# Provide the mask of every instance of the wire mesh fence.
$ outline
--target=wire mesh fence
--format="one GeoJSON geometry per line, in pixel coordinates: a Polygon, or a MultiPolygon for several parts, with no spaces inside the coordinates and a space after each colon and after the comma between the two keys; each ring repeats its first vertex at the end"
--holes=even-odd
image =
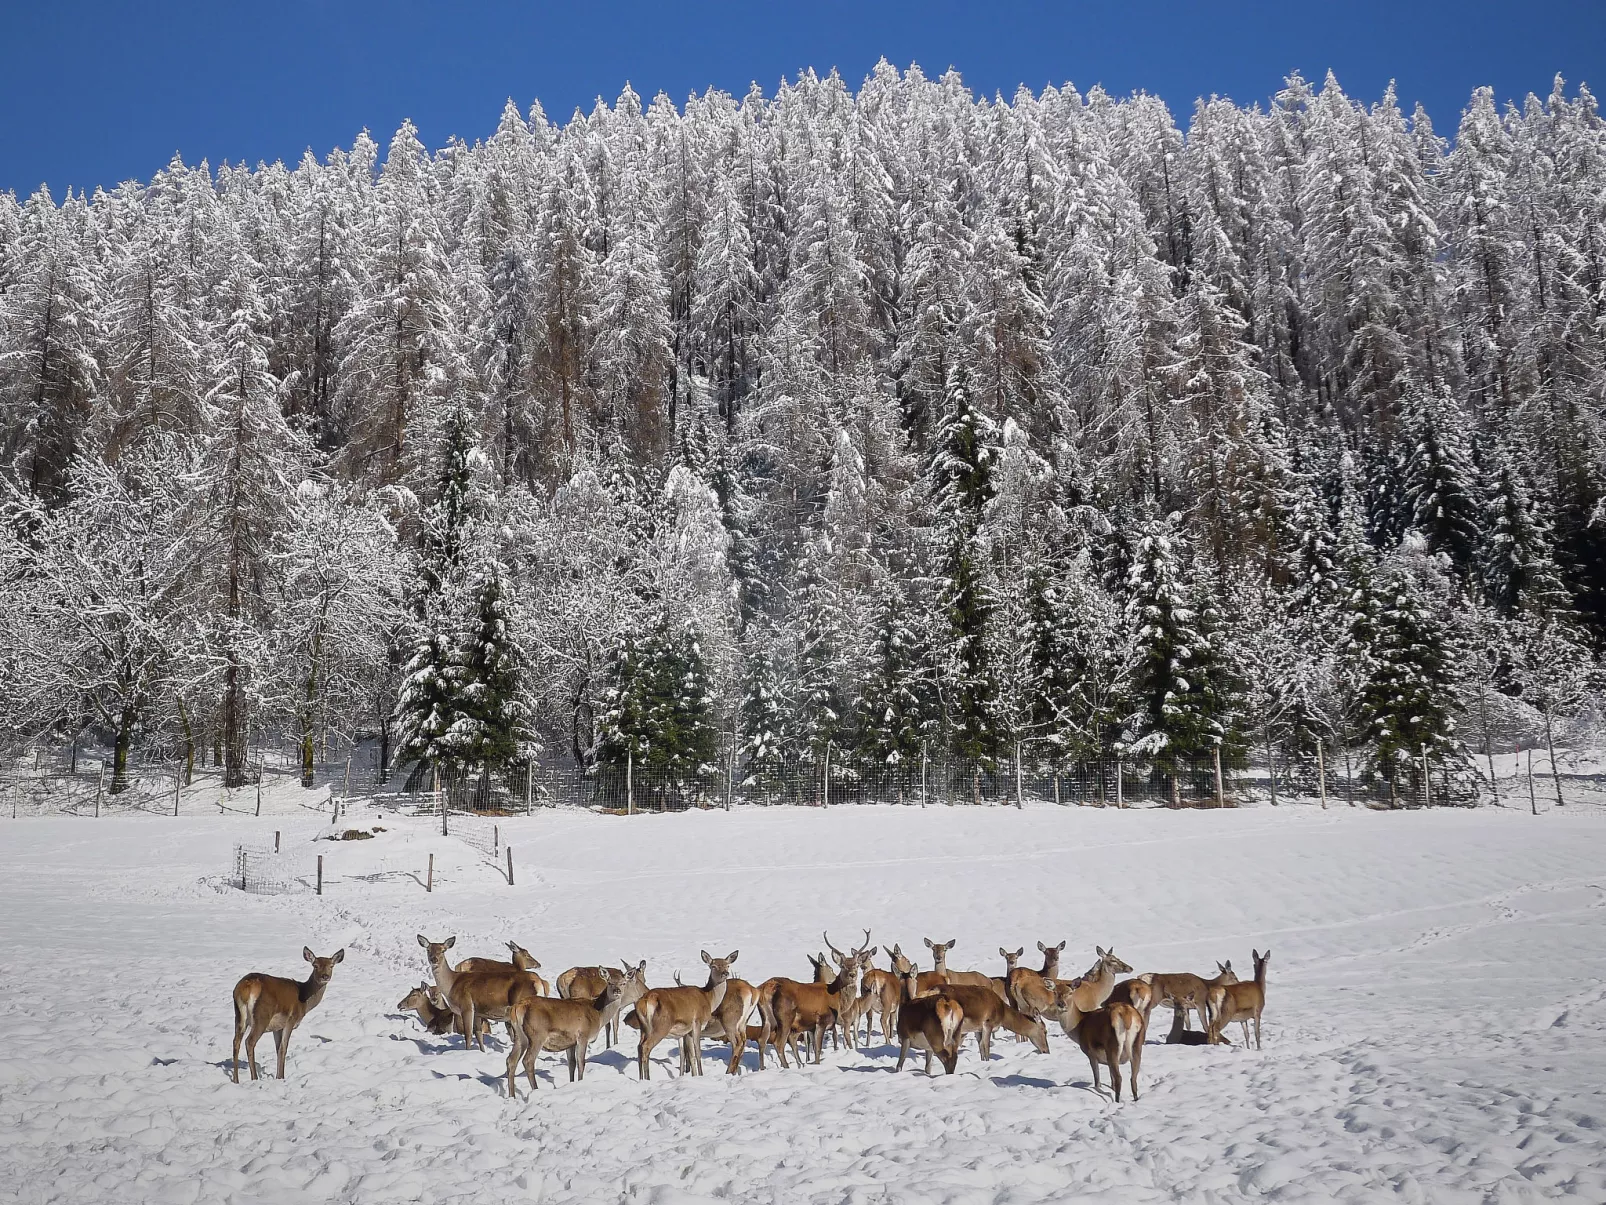
{"type": "Polygon", "coordinates": [[[273,845],[239,843],[234,846],[234,866],[230,884],[249,894],[265,895],[300,894],[317,891],[322,886],[318,854],[301,848],[281,849],[277,836],[273,845]]]}

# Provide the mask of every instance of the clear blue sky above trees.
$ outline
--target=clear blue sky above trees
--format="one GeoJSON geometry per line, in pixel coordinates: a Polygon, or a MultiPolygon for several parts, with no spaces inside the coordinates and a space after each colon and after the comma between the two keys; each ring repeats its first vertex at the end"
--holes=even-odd
{"type": "Polygon", "coordinates": [[[838,68],[854,87],[880,57],[936,75],[952,64],[980,94],[1068,81],[1084,89],[1098,82],[1119,95],[1141,88],[1164,97],[1183,123],[1195,96],[1217,92],[1243,104],[1268,97],[1295,68],[1318,81],[1330,67],[1350,94],[1373,99],[1393,77],[1405,106],[1422,100],[1442,132],[1449,133],[1474,86],[1492,84],[1500,100],[1548,90],[1554,73],[1606,88],[1606,2],[1557,0],[1533,6],[1477,0],[1314,0],[1122,3],[826,0],[787,5],[696,0],[633,2],[283,0],[263,5],[214,0],[151,0],[138,4],[68,0],[8,0],[0,43],[0,188],[26,193],[46,181],[54,192],[147,178],[177,151],[188,161],[295,160],[307,146],[321,155],[367,126],[382,140],[409,116],[432,148],[456,133],[471,140],[491,134],[504,99],[539,100],[555,121],[617,94],[626,79],[647,99],[662,89],[678,102],[710,85],[740,94],[755,80],[767,91],[801,67],[838,68]]]}

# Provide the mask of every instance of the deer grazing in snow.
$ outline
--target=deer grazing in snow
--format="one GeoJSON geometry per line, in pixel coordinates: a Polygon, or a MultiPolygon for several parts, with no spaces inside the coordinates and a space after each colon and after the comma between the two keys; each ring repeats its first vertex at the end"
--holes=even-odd
{"type": "Polygon", "coordinates": [[[1208,1005],[1209,1031],[1213,1042],[1221,1040],[1221,1031],[1226,1024],[1237,1020],[1242,1024],[1245,1048],[1248,1044],[1250,1019],[1254,1022],[1256,1050],[1261,1049],[1261,1016],[1265,1002],[1266,972],[1272,952],[1268,949],[1264,954],[1252,949],[1254,977],[1252,982],[1223,984],[1210,988],[1208,1005]]]}
{"type": "Polygon", "coordinates": [[[922,1050],[926,1053],[925,1073],[930,1076],[934,1054],[941,1062],[946,1074],[953,1074],[956,1066],[964,1014],[962,1005],[945,994],[918,995],[918,973],[912,963],[903,958],[900,979],[905,995],[895,1011],[895,1023],[900,1049],[896,1070],[900,1072],[911,1049],[922,1050]]]}
{"type": "Polygon", "coordinates": [[[241,978],[233,989],[234,1027],[231,1073],[234,1082],[238,1084],[240,1045],[244,1037],[251,1080],[259,1079],[259,1067],[255,1057],[256,1045],[263,1033],[271,1031],[275,1037],[278,1079],[284,1079],[286,1057],[290,1036],[305,1016],[321,1002],[336,965],[343,961],[343,948],[330,957],[316,957],[308,946],[303,948],[303,957],[312,967],[308,980],[300,981],[259,973],[251,973],[241,978]]]}
{"type": "Polygon", "coordinates": [[[517,1099],[516,1072],[521,1061],[532,1092],[538,1088],[535,1067],[537,1054],[542,1051],[566,1051],[570,1082],[584,1079],[588,1048],[600,1028],[623,1008],[637,1001],[645,991],[643,980],[645,961],[618,977],[608,977],[602,994],[588,1000],[553,998],[525,989],[517,996],[508,1026],[513,1040],[506,1066],[508,1097],[517,1099]]]}

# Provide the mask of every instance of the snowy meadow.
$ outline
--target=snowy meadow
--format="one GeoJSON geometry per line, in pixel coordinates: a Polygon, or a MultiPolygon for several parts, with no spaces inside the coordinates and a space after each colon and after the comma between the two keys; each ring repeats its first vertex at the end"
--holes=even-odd
{"type": "Polygon", "coordinates": [[[1606,821],[1591,807],[1536,818],[1507,809],[1383,812],[1300,807],[1174,812],[1050,808],[775,808],[620,818],[556,809],[502,822],[520,862],[515,885],[434,821],[354,810],[340,824],[386,829],[368,842],[325,842],[326,893],[252,897],[228,885],[229,850],[239,840],[307,846],[328,827],[316,817],[39,819],[8,823],[0,849],[0,1116],[0,1179],[21,1202],[373,1200],[1053,1202],[1097,1194],[1101,1200],[1599,1201],[1606,1192],[1606,945],[1601,942],[1606,821]],[[651,1083],[637,1083],[632,1032],[612,1051],[595,1047],[586,1081],[570,1085],[559,1055],[542,1057],[539,1090],[514,1103],[501,1093],[504,1038],[482,1054],[426,1032],[396,1004],[427,973],[414,934],[458,937],[457,954],[498,955],[509,938],[529,948],[550,977],[568,965],[646,958],[649,983],[702,982],[701,950],[740,950],[738,973],[804,977],[825,929],[841,944],[867,926],[883,946],[958,939],[949,964],[1001,973],[998,948],[1067,940],[1067,973],[1079,972],[1102,944],[1142,970],[1203,970],[1271,947],[1263,1047],[1165,1046],[1162,1008],[1145,1052],[1141,1100],[1117,1105],[1092,1091],[1086,1059],[1054,1028],[1046,1056],[1001,1034],[985,1066],[969,1041],[953,1077],[894,1070],[897,1049],[879,1042],[808,1067],[723,1074],[720,1043],[707,1043],[708,1075],[681,1078],[672,1043],[659,1050],[651,1083]],[[287,1081],[229,1082],[230,988],[246,970],[302,975],[302,945],[347,957],[291,1044],[287,1081]],[[421,866],[435,854],[434,891],[397,867],[421,866]]]}

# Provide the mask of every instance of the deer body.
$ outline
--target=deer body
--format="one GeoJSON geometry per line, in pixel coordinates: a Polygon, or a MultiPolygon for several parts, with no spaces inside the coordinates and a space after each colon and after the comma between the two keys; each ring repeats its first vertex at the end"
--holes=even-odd
{"type": "Polygon", "coordinates": [[[1211,988],[1209,996],[1209,1032],[1213,1041],[1219,1040],[1224,1025],[1236,1020],[1242,1024],[1245,1047],[1249,1039],[1249,1021],[1254,1020],[1256,1050],[1261,1049],[1261,1015],[1265,1004],[1266,972],[1271,954],[1269,949],[1263,954],[1252,949],[1255,976],[1253,982],[1224,984],[1211,988]]]}
{"type": "Polygon", "coordinates": [[[571,1082],[584,1079],[588,1048],[600,1028],[623,1007],[636,999],[641,993],[645,962],[620,978],[608,978],[602,994],[587,1000],[551,998],[526,988],[515,1001],[509,1027],[514,1042],[506,1064],[509,1098],[516,1098],[516,1071],[521,1060],[532,1092],[538,1087],[535,1071],[536,1055],[542,1050],[566,1052],[571,1082]]]}
{"type": "Polygon", "coordinates": [[[917,996],[917,972],[905,959],[906,970],[903,975],[907,998],[903,999],[896,1011],[896,1030],[900,1046],[899,1058],[896,1070],[900,1072],[910,1049],[922,1050],[926,1053],[925,1073],[930,1076],[933,1055],[940,1059],[946,1074],[953,1074],[956,1066],[964,1014],[962,1005],[944,994],[917,996]]]}
{"type": "Polygon", "coordinates": [[[893,1039],[896,1020],[905,991],[904,979],[915,968],[896,943],[891,953],[892,971],[887,971],[871,968],[864,972],[861,983],[861,1001],[865,1002],[861,1010],[865,1021],[865,1044],[869,1042],[872,1030],[872,1022],[878,1014],[883,1041],[890,1043],[893,1039]]]}
{"type": "MultiPolygon", "coordinates": [[[[558,976],[555,985],[559,997],[584,1001],[596,999],[604,994],[610,982],[621,977],[621,972],[617,968],[598,966],[573,967],[558,976]]],[[[602,1031],[606,1047],[611,1049],[617,1040],[621,1007],[616,1007],[609,1014],[602,1031]]],[[[644,976],[641,983],[645,987],[644,976]]]]}
{"type": "Polygon", "coordinates": [[[921,995],[928,994],[943,986],[952,985],[984,988],[1002,996],[1003,991],[993,978],[980,972],[951,970],[947,965],[947,954],[957,943],[957,938],[944,943],[936,943],[925,937],[925,943],[932,952],[934,961],[934,971],[920,973],[917,986],[921,995]]]}
{"type": "Polygon", "coordinates": [[[397,1005],[398,1011],[414,1011],[429,1034],[442,1035],[454,1030],[455,1017],[438,994],[438,990],[426,982],[411,990],[397,1005]]]}
{"type": "Polygon", "coordinates": [[[344,949],[327,958],[317,958],[307,946],[303,948],[303,957],[312,967],[308,980],[300,981],[258,973],[248,974],[240,979],[233,990],[234,1028],[231,1074],[235,1083],[239,1082],[239,1056],[243,1037],[252,1081],[259,1079],[259,1068],[255,1056],[256,1045],[263,1033],[272,1032],[275,1037],[278,1079],[284,1079],[287,1049],[291,1034],[304,1017],[321,1002],[335,965],[343,961],[344,949]]]}
{"type": "MultiPolygon", "coordinates": [[[[665,1038],[680,1039],[682,1073],[702,1075],[701,1039],[716,1014],[722,1012],[729,979],[729,968],[740,952],[735,950],[726,958],[714,959],[704,950],[702,956],[710,971],[709,983],[703,988],[682,986],[646,991],[636,1004],[635,1011],[642,1034],[638,1048],[638,1079],[650,1080],[650,1053],[665,1038]]],[[[739,1043],[732,1038],[732,1075],[745,1043],[745,1038],[739,1043]]],[[[745,1033],[745,1010],[739,1021],[733,1017],[729,1033],[745,1033]]],[[[720,1030],[722,1037],[726,1031],[722,1023],[720,1030]]]]}
{"type": "Polygon", "coordinates": [[[457,964],[455,972],[508,972],[521,971],[528,975],[539,995],[550,995],[549,983],[536,973],[542,964],[516,943],[509,941],[508,946],[512,956],[510,961],[479,957],[466,958],[457,964]]]}
{"type": "Polygon", "coordinates": [[[782,1067],[788,1067],[786,1056],[788,1046],[801,1066],[803,1062],[795,1043],[799,1032],[812,1030],[814,1041],[814,1063],[821,1063],[825,1030],[839,1021],[843,1009],[858,998],[862,950],[855,950],[829,983],[799,984],[793,981],[782,981],[774,991],[772,1008],[777,1051],[782,1067]]]}
{"type": "Polygon", "coordinates": [[[1132,1100],[1139,1099],[1138,1078],[1147,1023],[1134,1005],[1113,1002],[1079,1015],[1074,1026],[1066,1025],[1066,1033],[1075,1039],[1089,1061],[1096,1091],[1100,1090],[1100,1065],[1108,1067],[1116,1100],[1120,1102],[1122,1089],[1121,1063],[1130,1063],[1132,1100]]]}
{"type": "Polygon", "coordinates": [[[1091,1012],[1103,1005],[1115,989],[1117,974],[1130,973],[1133,968],[1113,954],[1113,950],[1096,947],[1098,959],[1085,975],[1075,980],[1053,980],[1056,1001],[1053,1013],[1064,1023],[1067,1017],[1091,1012]]]}
{"type": "Polygon", "coordinates": [[[1039,1053],[1048,1053],[1046,1030],[1041,1020],[1028,1016],[1002,1000],[990,986],[985,988],[968,985],[949,985],[937,990],[935,996],[952,1000],[960,1006],[963,1014],[959,1039],[962,1044],[964,1034],[977,1032],[979,1049],[983,1062],[990,1060],[992,1033],[1001,1026],[1018,1036],[1030,1040],[1039,1053]]]}
{"type": "Polygon", "coordinates": [[[1054,946],[1048,946],[1039,940],[1038,948],[1044,955],[1044,964],[1040,972],[1014,966],[1024,951],[1018,949],[1012,961],[1006,953],[1008,993],[1009,1002],[1019,1010],[1037,1018],[1052,1012],[1056,1006],[1056,997],[1052,983],[1058,978],[1060,955],[1067,944],[1063,941],[1054,946]]]}

